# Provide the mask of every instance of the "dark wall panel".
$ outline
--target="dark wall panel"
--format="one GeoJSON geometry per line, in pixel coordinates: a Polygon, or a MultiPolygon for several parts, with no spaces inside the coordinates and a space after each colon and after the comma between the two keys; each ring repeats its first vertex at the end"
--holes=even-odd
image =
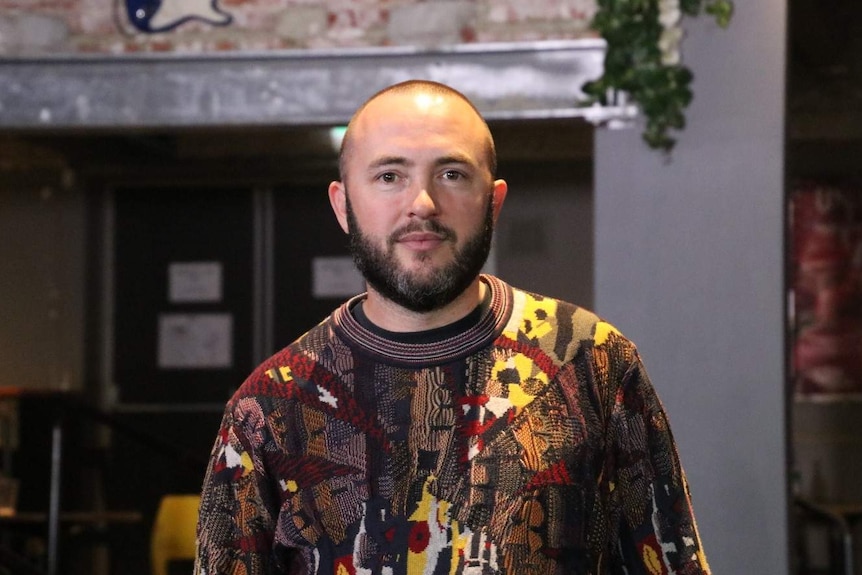
{"type": "Polygon", "coordinates": [[[180,402],[222,402],[241,383],[252,367],[253,227],[252,193],[246,188],[192,187],[118,189],[115,194],[115,316],[115,380],[119,390],[119,402],[171,403],[180,402]],[[159,316],[166,314],[205,314],[209,313],[230,314],[232,320],[230,366],[202,368],[160,368],[158,364],[159,316]],[[168,297],[168,265],[173,262],[220,262],[222,269],[222,299],[212,302],[171,303],[168,297]]]}
{"type": "Polygon", "coordinates": [[[313,291],[313,262],[316,257],[349,257],[347,236],[340,227],[331,209],[325,185],[312,188],[277,187],[274,196],[275,226],[275,253],[274,257],[275,297],[275,348],[280,349],[328,316],[334,308],[349,296],[315,297],[313,291]]]}

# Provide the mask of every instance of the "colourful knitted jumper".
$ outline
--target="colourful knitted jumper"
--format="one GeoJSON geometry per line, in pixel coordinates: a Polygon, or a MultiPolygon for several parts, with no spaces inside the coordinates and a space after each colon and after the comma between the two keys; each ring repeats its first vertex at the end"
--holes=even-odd
{"type": "Polygon", "coordinates": [[[709,572],[699,541],[686,484],[665,414],[632,343],[591,313],[570,304],[516,290],[490,275],[482,278],[490,290],[490,302],[466,330],[435,343],[407,343],[385,338],[361,325],[350,311],[361,296],[341,306],[329,318],[259,366],[229,402],[204,484],[198,535],[197,574],[381,574],[513,574],[703,574],[709,572]]]}

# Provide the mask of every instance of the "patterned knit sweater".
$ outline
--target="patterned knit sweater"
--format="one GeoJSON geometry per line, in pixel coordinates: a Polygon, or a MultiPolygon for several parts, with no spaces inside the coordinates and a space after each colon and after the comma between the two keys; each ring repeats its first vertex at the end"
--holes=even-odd
{"type": "Polygon", "coordinates": [[[349,310],[362,295],[338,308],[330,317],[261,365],[240,388],[228,404],[203,487],[195,573],[202,575],[244,574],[470,574],[709,574],[701,548],[685,481],[667,419],[632,343],[585,309],[511,288],[496,277],[482,276],[491,293],[490,306],[468,330],[433,344],[398,343],[362,327],[349,310]]]}

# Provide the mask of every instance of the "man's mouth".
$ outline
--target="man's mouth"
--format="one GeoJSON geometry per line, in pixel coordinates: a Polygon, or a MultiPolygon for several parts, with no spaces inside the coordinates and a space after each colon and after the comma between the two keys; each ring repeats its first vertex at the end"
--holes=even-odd
{"type": "Polygon", "coordinates": [[[448,235],[431,232],[406,232],[397,236],[396,242],[413,249],[422,250],[432,249],[445,241],[448,235]]]}

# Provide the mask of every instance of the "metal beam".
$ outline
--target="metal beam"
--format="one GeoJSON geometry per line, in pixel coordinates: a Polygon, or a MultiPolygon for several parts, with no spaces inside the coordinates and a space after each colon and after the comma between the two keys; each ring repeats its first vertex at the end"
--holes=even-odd
{"type": "Polygon", "coordinates": [[[415,77],[444,82],[466,93],[488,119],[551,117],[584,117],[595,122],[632,115],[627,108],[580,107],[583,83],[602,74],[605,48],[603,40],[585,40],[460,45],[445,49],[389,48],[365,48],[334,51],[305,50],[274,52],[188,55],[58,56],[43,58],[0,59],[0,128],[23,130],[163,128],[281,125],[329,125],[345,123],[360,104],[375,91],[390,84],[415,77]]]}

